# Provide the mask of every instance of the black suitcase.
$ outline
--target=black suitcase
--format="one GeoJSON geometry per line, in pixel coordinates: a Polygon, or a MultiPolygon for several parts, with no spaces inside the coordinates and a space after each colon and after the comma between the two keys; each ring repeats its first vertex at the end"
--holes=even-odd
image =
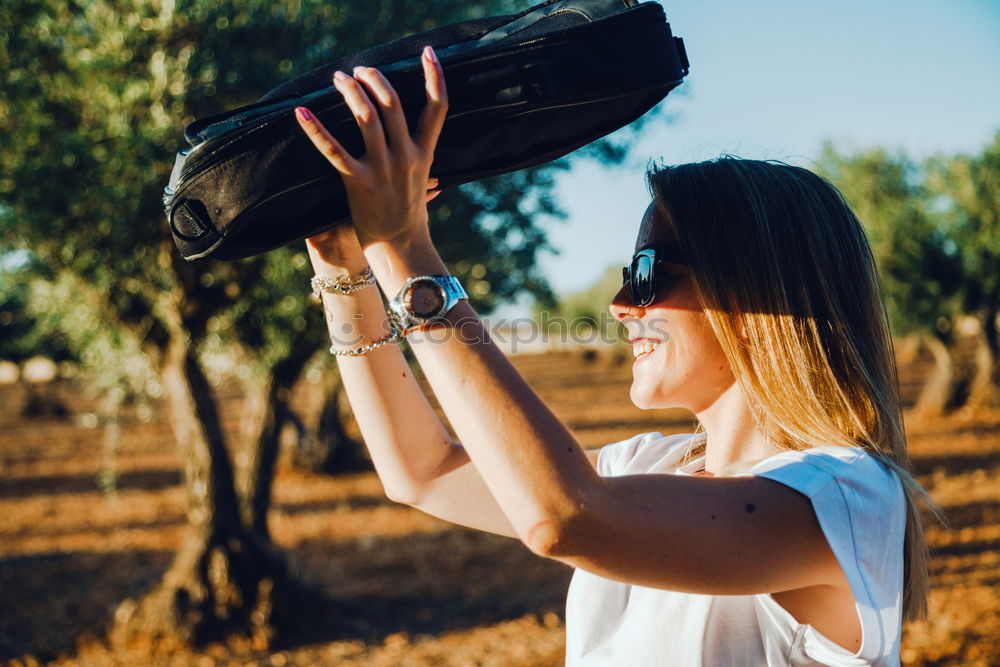
{"type": "Polygon", "coordinates": [[[191,147],[178,154],[163,200],[172,233],[183,258],[234,259],[258,254],[299,240],[349,220],[349,208],[341,177],[304,135],[293,115],[296,106],[307,106],[353,156],[362,155],[365,145],[354,117],[331,82],[334,70],[349,72],[357,65],[377,66],[397,91],[412,132],[426,103],[420,53],[429,43],[439,55],[448,88],[449,108],[430,173],[445,188],[551,161],[630,123],[661,101],[689,72],[682,40],[673,36],[660,4],[633,0],[549,0],[517,14],[466,21],[405,37],[337,60],[283,83],[253,104],[191,123],[184,132],[191,147]]]}

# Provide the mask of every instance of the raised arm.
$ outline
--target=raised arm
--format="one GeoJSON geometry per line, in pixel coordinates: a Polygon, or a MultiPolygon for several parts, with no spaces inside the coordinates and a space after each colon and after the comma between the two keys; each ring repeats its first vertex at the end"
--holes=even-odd
{"type": "MultiPolygon", "coordinates": [[[[393,500],[410,505],[450,522],[513,537],[514,531],[469,459],[463,447],[452,440],[421,390],[397,344],[390,342],[359,356],[337,355],[338,367],[352,409],[387,495],[393,500]]],[[[323,306],[334,349],[347,350],[370,344],[384,338],[390,330],[378,290],[373,284],[348,294],[322,292],[323,306]]],[[[336,277],[358,276],[368,265],[352,226],[346,225],[307,240],[307,247],[317,276],[336,277]]]]}

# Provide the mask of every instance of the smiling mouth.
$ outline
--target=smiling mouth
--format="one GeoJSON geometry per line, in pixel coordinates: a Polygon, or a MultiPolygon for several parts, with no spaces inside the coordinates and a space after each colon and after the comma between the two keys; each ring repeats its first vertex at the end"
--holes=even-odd
{"type": "Polygon", "coordinates": [[[647,357],[655,350],[659,342],[651,339],[638,339],[633,342],[633,357],[637,360],[647,357]]]}

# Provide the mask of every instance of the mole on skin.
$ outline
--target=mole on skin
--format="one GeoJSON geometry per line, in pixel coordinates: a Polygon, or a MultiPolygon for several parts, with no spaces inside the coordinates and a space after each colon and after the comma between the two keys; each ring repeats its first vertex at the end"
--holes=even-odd
{"type": "Polygon", "coordinates": [[[752,513],[754,512],[756,508],[754,504],[752,504],[748,503],[745,508],[747,513],[752,513]]]}

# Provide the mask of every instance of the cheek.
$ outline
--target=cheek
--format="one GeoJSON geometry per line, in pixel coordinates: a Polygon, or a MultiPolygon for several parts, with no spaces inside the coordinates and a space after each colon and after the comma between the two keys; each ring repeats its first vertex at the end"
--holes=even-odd
{"type": "Polygon", "coordinates": [[[696,360],[701,374],[706,382],[716,386],[722,383],[728,384],[733,376],[729,362],[721,345],[705,315],[701,314],[692,325],[697,332],[693,338],[691,345],[691,356],[696,360]]]}
{"type": "Polygon", "coordinates": [[[695,342],[693,344],[696,349],[696,353],[705,363],[710,364],[714,368],[721,366],[729,367],[723,350],[706,316],[702,315],[696,319],[692,328],[696,329],[697,333],[695,342]]]}

